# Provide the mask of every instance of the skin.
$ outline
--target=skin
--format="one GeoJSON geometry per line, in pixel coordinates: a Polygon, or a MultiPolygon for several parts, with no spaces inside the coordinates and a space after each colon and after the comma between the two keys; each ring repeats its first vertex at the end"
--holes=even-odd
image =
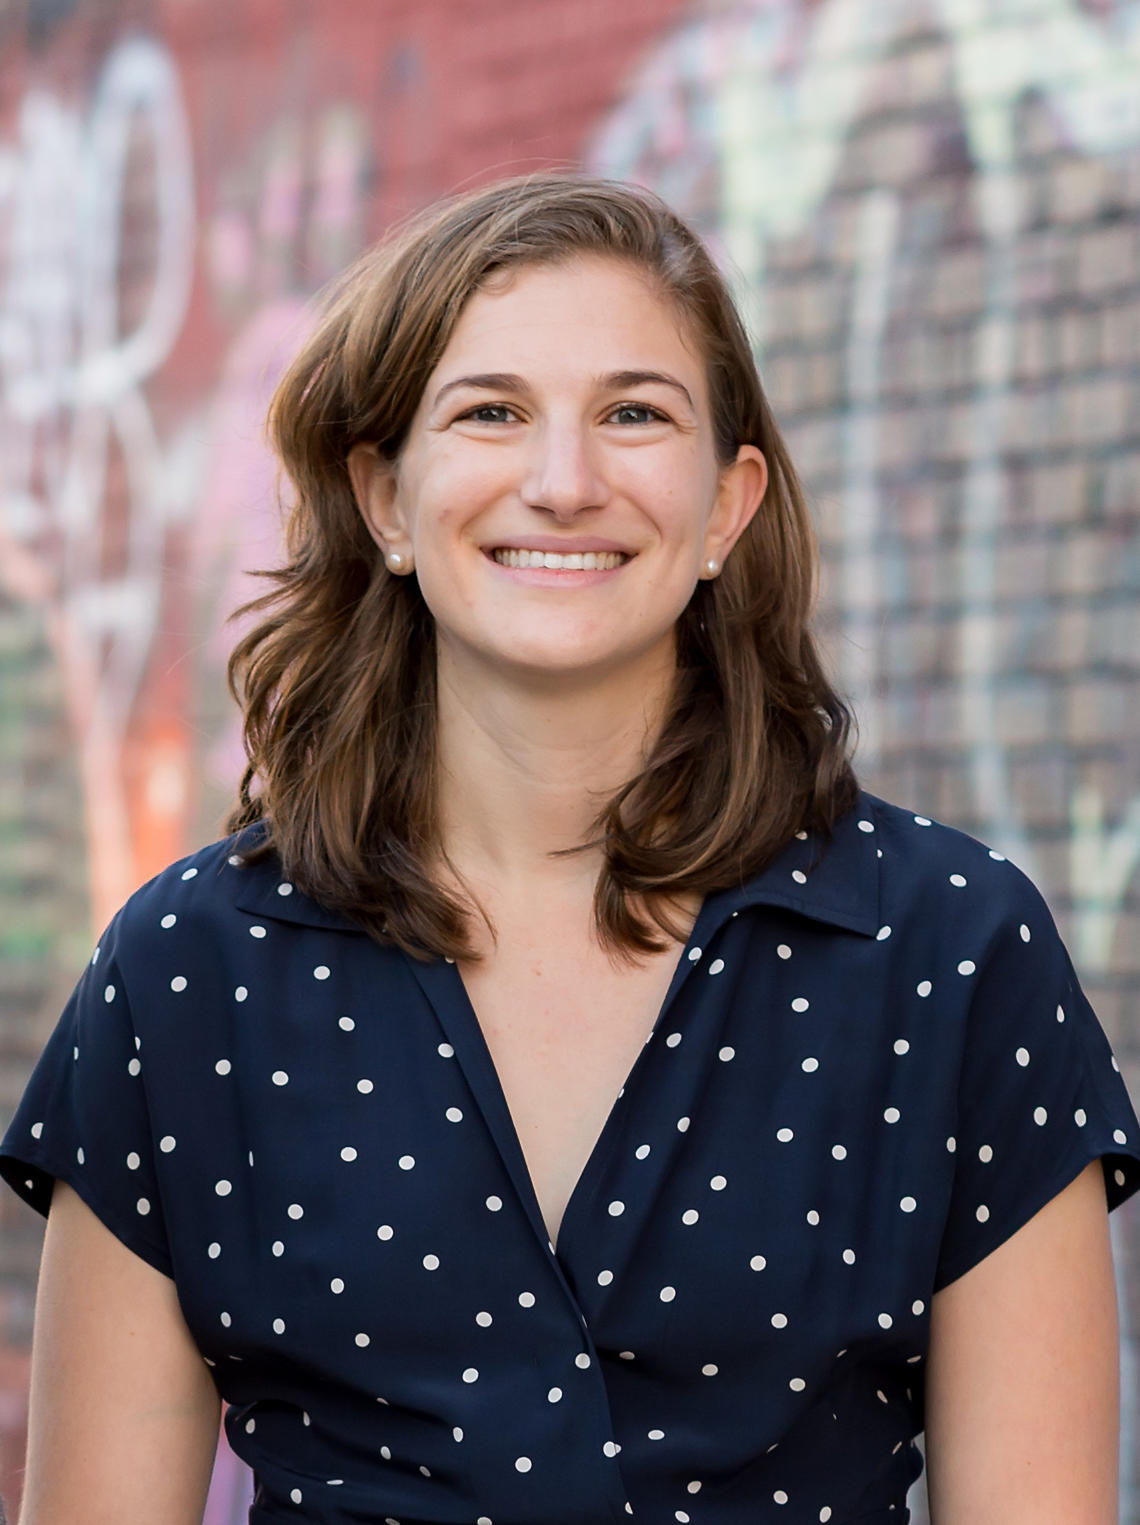
{"type": "MultiPolygon", "coordinates": [[[[476,931],[482,958],[460,966],[507,1096],[551,1237],[617,1090],[655,1016],[678,953],[676,944],[641,962],[616,961],[597,945],[590,914],[597,855],[549,856],[582,840],[599,800],[631,775],[660,721],[674,660],[673,628],[710,556],[722,563],[764,497],[766,464],[750,446],[728,465],[717,460],[699,350],[671,310],[630,267],[596,259],[526,270],[471,299],[426,390],[406,447],[394,469],[364,445],[348,461],[361,512],[378,543],[414,569],[439,630],[441,802],[448,870],[480,900],[499,936],[476,931]],[[616,575],[592,580],[516,577],[488,560],[488,548],[538,537],[606,538],[630,553],[616,575]],[[441,389],[463,376],[508,373],[511,385],[441,389]],[[670,376],[688,395],[661,381],[615,384],[613,374],[630,369],[670,376]]],[[[1094,1164],[994,1253],[933,1298],[927,1445],[934,1525],[1111,1525],[1115,1521],[1117,1401],[1115,1298],[1100,1164],[1094,1164]]],[[[125,1248],[65,1186],[56,1187],[37,1306],[27,1493],[20,1525],[198,1525],[219,1413],[214,1387],[182,1321],[172,1283],[125,1248]]]]}

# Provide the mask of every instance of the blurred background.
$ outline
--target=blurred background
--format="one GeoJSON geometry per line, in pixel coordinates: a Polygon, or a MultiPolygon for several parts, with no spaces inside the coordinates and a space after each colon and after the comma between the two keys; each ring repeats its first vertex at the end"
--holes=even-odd
{"type": "MultiPolygon", "coordinates": [[[[861,715],[861,773],[872,790],[979,835],[1027,869],[1047,894],[1134,1094],[1140,1086],[1140,0],[318,0],[0,0],[0,1127],[108,915],[134,887],[178,855],[215,837],[241,766],[236,715],[223,690],[229,611],[255,588],[246,572],[276,559],[275,471],[260,434],[267,394],[307,327],[306,299],[390,222],[443,193],[530,168],[574,165],[655,187],[700,230],[732,275],[749,317],[769,394],[808,484],[825,555],[821,621],[835,673],[861,715]]],[[[39,1223],[7,1193],[0,1201],[0,1494],[13,1512],[18,1496],[39,1223]]],[[[1140,1525],[1140,1211],[1134,1202],[1113,1217],[1121,1284],[1125,1405],[1122,1522],[1140,1525]]],[[[234,1464],[220,1465],[209,1525],[236,1525],[247,1485],[234,1464]]]]}

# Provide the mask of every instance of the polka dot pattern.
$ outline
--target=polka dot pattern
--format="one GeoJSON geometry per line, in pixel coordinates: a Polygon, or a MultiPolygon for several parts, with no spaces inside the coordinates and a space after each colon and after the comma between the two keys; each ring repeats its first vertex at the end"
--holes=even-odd
{"type": "Polygon", "coordinates": [[[404,958],[315,907],[272,863],[234,866],[235,842],[208,849],[145,887],[106,934],[5,1142],[14,1185],[35,1200],[52,1172],[87,1176],[142,1256],[189,1279],[191,1330],[224,1395],[243,1391],[226,1422],[235,1450],[281,1468],[267,1506],[318,1517],[330,1491],[357,1480],[387,1500],[398,1468],[401,1506],[379,1505],[378,1519],[440,1518],[463,1512],[447,1491],[460,1454],[483,1521],[611,1519],[643,1493],[660,1516],[707,1525],[710,1495],[719,1525],[749,1525],[769,1511],[795,1521],[839,1519],[867,1485],[867,1433],[890,1438],[882,1507],[901,1505],[917,1463],[910,1443],[931,1295],[1011,1233],[1027,1194],[1045,1197],[1056,1162],[1108,1154],[1110,1194],[1135,1187],[1138,1129],[1108,1050],[1034,893],[999,854],[865,796],[825,850],[806,833],[749,885],[708,897],[655,1030],[625,1082],[551,1245],[456,966],[404,958]],[[802,1421],[805,1456],[827,1446],[828,1467],[807,1467],[783,1438],[802,1421]],[[300,1401],[293,1386],[319,1368],[338,1379],[300,1401]],[[715,1490],[726,1476],[755,1477],[750,1497],[715,1490]],[[831,1383],[845,1383],[839,1433],[827,1401],[831,1383]],[[365,1461],[341,1436],[376,1434],[365,1461]],[[415,1371],[390,1363],[415,1346],[415,1371]],[[821,1294],[836,1318],[818,1319],[821,1294]]]}

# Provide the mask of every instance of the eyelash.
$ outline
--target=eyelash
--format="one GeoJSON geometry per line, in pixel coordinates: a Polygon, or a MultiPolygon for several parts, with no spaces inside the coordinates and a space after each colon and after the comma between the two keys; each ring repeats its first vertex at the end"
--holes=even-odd
{"type": "MultiPolygon", "coordinates": [[[[631,410],[648,414],[650,418],[640,421],[644,423],[667,421],[667,415],[657,408],[646,403],[622,402],[611,408],[608,417],[623,410],[631,410]]],[[[500,423],[504,420],[481,420],[474,416],[481,412],[495,410],[512,412],[511,406],[507,404],[480,404],[461,414],[456,421],[470,421],[488,423],[500,423]]]]}

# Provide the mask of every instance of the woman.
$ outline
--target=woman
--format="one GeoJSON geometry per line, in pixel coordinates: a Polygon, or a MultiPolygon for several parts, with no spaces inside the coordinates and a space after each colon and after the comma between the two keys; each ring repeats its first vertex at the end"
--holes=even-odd
{"type": "Polygon", "coordinates": [[[111,924],[5,1139],[7,1179],[49,1218],[38,1309],[25,1525],[189,1525],[201,1517],[220,1393],[230,1440],[259,1478],[251,1520],[556,1525],[617,1520],[878,1524],[903,1519],[924,1421],[937,1525],[1102,1524],[1116,1518],[1116,1329],[1106,1207],[1140,1186],[1137,1119],[1040,897],[1013,867],[969,839],[859,793],[848,762],[846,711],[826,683],[807,625],[815,565],[807,511],[723,283],[695,237],[647,192],[569,176],[542,175],[481,190],[433,209],[350,271],[273,403],[273,436],[295,490],[285,566],[233,661],[251,761],[229,839],[186,858],[139,891],[111,924]]]}

